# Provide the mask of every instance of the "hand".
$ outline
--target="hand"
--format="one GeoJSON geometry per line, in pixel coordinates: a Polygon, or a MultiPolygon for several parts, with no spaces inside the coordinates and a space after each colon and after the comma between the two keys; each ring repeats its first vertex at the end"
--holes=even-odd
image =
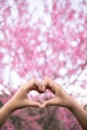
{"type": "Polygon", "coordinates": [[[47,88],[53,92],[55,96],[55,97],[49,100],[44,102],[41,107],[43,108],[50,105],[57,105],[63,107],[70,107],[70,104],[71,98],[64,90],[60,85],[56,83],[51,79],[47,77],[47,78],[44,79],[42,83],[42,91],[46,91],[44,90],[47,89],[47,88]]]}
{"type": "Polygon", "coordinates": [[[30,80],[29,80],[26,84],[19,88],[19,89],[10,101],[12,103],[10,103],[12,107],[13,110],[22,109],[20,108],[29,107],[41,107],[41,104],[37,102],[30,100],[29,101],[28,94],[31,90],[35,90],[39,92],[40,92],[42,91],[38,88],[41,88],[41,84],[35,79],[34,78],[30,80]]]}

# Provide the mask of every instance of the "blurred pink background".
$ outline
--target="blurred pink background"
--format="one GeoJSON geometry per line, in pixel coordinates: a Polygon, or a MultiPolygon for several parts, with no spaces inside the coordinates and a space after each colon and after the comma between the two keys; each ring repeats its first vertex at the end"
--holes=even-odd
{"type": "MultiPolygon", "coordinates": [[[[53,79],[57,82],[61,84],[66,91],[78,101],[82,106],[86,108],[87,100],[87,0],[28,0],[0,0],[0,106],[2,106],[5,102],[9,100],[18,88],[20,86],[28,80],[35,76],[40,82],[47,76],[53,79]]],[[[67,109],[63,108],[59,108],[54,106],[43,110],[31,108],[20,110],[14,113],[4,126],[2,130],[62,130],[78,130],[76,129],[82,130],[80,126],[73,115],[67,109]]],[[[34,92],[30,94],[34,101],[37,97],[37,100],[42,101],[49,99],[50,93],[48,92],[42,95],[40,95],[41,99],[38,99],[38,94],[34,92]]]]}

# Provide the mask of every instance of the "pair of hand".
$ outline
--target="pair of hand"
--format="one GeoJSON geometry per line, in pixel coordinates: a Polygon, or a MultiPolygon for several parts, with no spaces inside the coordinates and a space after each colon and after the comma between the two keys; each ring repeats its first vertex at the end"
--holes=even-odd
{"type": "Polygon", "coordinates": [[[14,110],[20,109],[26,107],[36,107],[43,108],[49,105],[58,105],[64,107],[68,107],[69,105],[69,100],[70,96],[64,91],[60,85],[56,83],[51,79],[47,77],[41,82],[43,83],[38,82],[38,80],[34,78],[28,81],[26,84],[19,88],[19,89],[16,93],[11,100],[12,101],[12,105],[14,110]],[[44,93],[46,89],[52,90],[51,91],[55,96],[55,97],[51,99],[46,101],[42,104],[41,104],[38,102],[33,101],[28,98],[28,94],[31,90],[35,90],[39,92],[40,93],[44,93]]]}
{"type": "Polygon", "coordinates": [[[78,104],[77,103],[74,99],[69,96],[60,85],[56,83],[51,79],[47,77],[48,78],[46,78],[41,82],[43,83],[39,83],[36,79],[32,79],[30,80],[24,85],[18,89],[18,90],[12,98],[1,108],[0,113],[0,129],[6,120],[15,110],[20,109],[26,107],[36,107],[43,108],[49,105],[56,105],[64,107],[67,107],[74,115],[81,125],[84,130],[87,130],[87,112],[78,104]],[[39,103],[31,100],[28,98],[28,94],[31,90],[35,90],[41,93],[45,93],[43,92],[47,89],[51,90],[54,94],[55,95],[54,98],[50,99],[51,100],[46,101],[42,104],[39,103]]]}

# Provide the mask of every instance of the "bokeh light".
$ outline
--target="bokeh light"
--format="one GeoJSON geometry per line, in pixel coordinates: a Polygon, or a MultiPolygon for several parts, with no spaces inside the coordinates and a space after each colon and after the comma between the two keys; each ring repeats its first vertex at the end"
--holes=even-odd
{"type": "MultiPolygon", "coordinates": [[[[87,0],[63,0],[65,1],[59,0],[0,0],[0,100],[1,106],[8,100],[10,95],[13,95],[18,88],[20,86],[28,80],[34,77],[41,81],[47,76],[51,77],[53,79],[57,82],[61,84],[66,91],[70,94],[84,107],[87,103],[87,44],[87,0]]],[[[58,127],[57,124],[55,130],[57,129],[64,130],[62,129],[70,130],[70,129],[74,130],[81,129],[79,125],[71,113],[64,109],[60,108],[61,113],[57,118],[53,112],[55,109],[55,113],[59,113],[59,109],[54,107],[53,109],[48,108],[49,114],[51,111],[54,115],[49,115],[45,109],[44,112],[40,111],[36,113],[34,109],[30,109],[30,113],[34,112],[34,118],[32,114],[27,116],[29,110],[23,111],[23,113],[20,112],[13,116],[9,120],[6,125],[6,129],[11,130],[15,129],[26,130],[29,128],[31,130],[35,129],[40,130],[44,130],[53,129],[55,124],[53,120],[55,120],[55,122],[59,121],[58,127]],[[44,119],[41,123],[40,120],[48,116],[48,125],[52,116],[53,118],[51,122],[52,123],[51,127],[45,124],[46,121],[44,119]],[[19,129],[17,123],[15,120],[17,119],[20,123],[19,129]],[[34,123],[26,125],[28,120],[34,123]],[[20,120],[23,118],[24,122],[20,120]],[[39,112],[42,112],[41,116],[39,112]],[[14,120],[16,123],[12,123],[14,120]],[[70,117],[68,120],[68,116],[70,117]],[[27,122],[26,120],[27,117],[27,122]]],[[[42,100],[47,98],[47,94],[42,96],[42,100]]],[[[37,98],[38,94],[34,94],[35,98],[37,98]]]]}

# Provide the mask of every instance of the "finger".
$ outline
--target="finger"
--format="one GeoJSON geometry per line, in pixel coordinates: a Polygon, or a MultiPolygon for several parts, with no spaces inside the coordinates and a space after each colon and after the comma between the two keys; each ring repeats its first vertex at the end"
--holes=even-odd
{"type": "Polygon", "coordinates": [[[33,78],[27,82],[25,86],[26,86],[26,88],[28,91],[33,90],[38,90],[38,87],[40,84],[36,78],[33,78]]]}
{"type": "Polygon", "coordinates": [[[41,83],[41,88],[42,92],[45,92],[47,86],[47,82],[46,77],[41,83]]]}
{"type": "Polygon", "coordinates": [[[45,89],[43,87],[41,83],[41,82],[36,81],[35,83],[36,91],[37,89],[39,93],[43,93],[45,89]]]}
{"type": "Polygon", "coordinates": [[[44,108],[48,106],[52,106],[55,105],[55,98],[54,98],[52,99],[51,99],[47,101],[44,102],[41,106],[41,108],[44,108]]]}
{"type": "Polygon", "coordinates": [[[46,86],[42,84],[41,87],[42,92],[45,92],[46,88],[46,86]]]}
{"type": "Polygon", "coordinates": [[[30,107],[36,107],[41,108],[41,104],[37,102],[29,100],[28,105],[30,107]]]}
{"type": "Polygon", "coordinates": [[[43,91],[41,83],[38,83],[37,86],[36,86],[33,88],[31,89],[35,90],[40,93],[41,93],[45,92],[43,91]]]}
{"type": "Polygon", "coordinates": [[[45,89],[49,88],[47,89],[50,89],[54,94],[56,90],[56,83],[51,79],[47,77],[43,80],[42,85],[45,86],[45,89]]]}
{"type": "Polygon", "coordinates": [[[30,90],[34,90],[40,93],[42,93],[42,89],[40,85],[38,87],[34,87],[30,90]]]}
{"type": "Polygon", "coordinates": [[[40,82],[38,85],[38,91],[39,89],[42,93],[42,84],[40,82]]]}

